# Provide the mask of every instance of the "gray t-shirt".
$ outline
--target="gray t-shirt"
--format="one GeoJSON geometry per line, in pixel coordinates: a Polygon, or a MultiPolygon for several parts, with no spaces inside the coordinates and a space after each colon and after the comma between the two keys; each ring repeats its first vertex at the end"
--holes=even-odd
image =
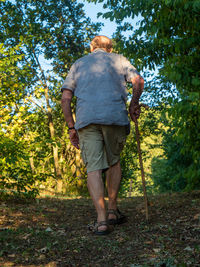
{"type": "Polygon", "coordinates": [[[72,91],[77,98],[76,115],[76,120],[75,127],[77,130],[91,124],[118,125],[125,125],[129,124],[128,115],[126,108],[127,93],[126,86],[126,82],[131,82],[131,79],[139,74],[127,59],[121,55],[113,53],[108,53],[102,49],[96,49],[94,52],[79,59],[73,64],[62,86],[61,90],[68,89],[72,91]]]}

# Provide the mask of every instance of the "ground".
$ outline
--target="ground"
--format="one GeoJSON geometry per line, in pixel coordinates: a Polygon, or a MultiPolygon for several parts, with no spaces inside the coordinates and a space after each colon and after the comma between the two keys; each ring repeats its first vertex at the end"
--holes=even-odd
{"type": "Polygon", "coordinates": [[[120,199],[119,204],[120,210],[128,216],[128,223],[116,227],[110,235],[101,237],[92,235],[87,229],[87,224],[95,219],[95,212],[91,200],[86,198],[73,199],[48,197],[38,198],[34,201],[27,203],[12,201],[1,201],[0,206],[0,266],[44,266],[48,267],[67,266],[77,266],[106,267],[121,266],[125,267],[158,266],[200,266],[200,192],[197,191],[189,193],[185,193],[167,194],[149,197],[149,208],[150,218],[148,223],[145,219],[145,212],[142,197],[137,197],[120,199]]]}

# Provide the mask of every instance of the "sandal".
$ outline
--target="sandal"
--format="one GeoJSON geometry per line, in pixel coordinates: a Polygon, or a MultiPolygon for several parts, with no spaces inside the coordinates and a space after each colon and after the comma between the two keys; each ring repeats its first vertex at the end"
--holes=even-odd
{"type": "Polygon", "coordinates": [[[109,225],[107,221],[103,221],[99,222],[95,222],[92,224],[88,224],[88,229],[94,233],[92,234],[99,235],[107,235],[114,230],[109,226],[109,225]],[[101,226],[105,226],[108,228],[105,230],[98,230],[98,226],[99,227],[101,226]]]}
{"type": "Polygon", "coordinates": [[[108,219],[108,224],[111,225],[119,225],[124,223],[127,222],[127,217],[120,212],[119,209],[115,210],[113,209],[109,209],[108,211],[108,215],[110,214],[114,214],[116,217],[116,219],[108,219]]]}

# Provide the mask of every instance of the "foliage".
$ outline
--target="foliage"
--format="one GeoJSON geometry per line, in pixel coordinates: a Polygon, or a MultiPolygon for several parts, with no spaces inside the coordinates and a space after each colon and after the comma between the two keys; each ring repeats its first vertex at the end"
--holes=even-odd
{"type": "Polygon", "coordinates": [[[84,46],[96,33],[100,29],[100,24],[94,24],[85,15],[82,6],[75,1],[61,0],[57,1],[53,0],[42,1],[32,0],[27,1],[21,0],[11,1],[7,0],[0,3],[0,28],[1,32],[0,41],[1,58],[0,69],[2,73],[0,94],[1,106],[0,114],[1,118],[0,133],[2,137],[1,144],[2,148],[1,159],[3,176],[1,178],[4,188],[15,187],[18,191],[32,188],[34,183],[39,187],[43,178],[49,177],[46,187],[53,187],[58,190],[63,190],[71,184],[76,187],[86,186],[80,178],[81,184],[77,181],[77,177],[84,176],[85,171],[80,157],[70,145],[68,139],[67,130],[61,110],[60,103],[61,94],[60,90],[61,84],[71,65],[76,59],[87,53],[84,46]],[[72,166],[76,157],[77,167],[72,166]]]}
{"type": "MultiPolygon", "coordinates": [[[[163,131],[163,126],[160,122],[161,113],[159,109],[154,107],[147,110],[143,110],[138,121],[139,123],[139,127],[141,147],[144,168],[145,170],[145,177],[147,189],[149,193],[155,192],[151,180],[152,173],[150,168],[152,159],[156,156],[162,156],[163,152],[159,145],[161,142],[161,134],[163,131]]],[[[129,135],[124,149],[121,155],[122,179],[120,191],[120,196],[131,196],[141,194],[143,190],[142,185],[141,173],[139,163],[137,147],[135,131],[135,126],[133,122],[131,122],[131,131],[129,135]]]]}
{"type": "MultiPolygon", "coordinates": [[[[1,91],[0,98],[1,104],[0,115],[1,121],[0,128],[1,144],[0,165],[2,172],[0,179],[1,187],[16,189],[20,192],[26,191],[35,194],[35,188],[55,189],[64,193],[72,191],[80,194],[86,191],[86,172],[78,152],[69,143],[67,131],[60,105],[61,94],[60,90],[61,84],[71,65],[74,61],[88,52],[88,48],[84,47],[98,31],[101,25],[92,23],[85,15],[82,9],[83,5],[75,1],[61,0],[57,1],[53,0],[42,1],[36,0],[20,0],[12,1],[0,1],[0,28],[1,32],[0,41],[0,70],[2,74],[0,78],[1,91]],[[45,183],[40,181],[48,178],[45,183]]],[[[172,191],[189,190],[199,188],[200,166],[200,142],[199,138],[200,98],[199,88],[200,84],[199,73],[200,52],[199,47],[199,29],[198,19],[200,7],[199,1],[169,0],[150,1],[136,0],[121,1],[110,0],[104,1],[104,6],[111,9],[102,16],[117,21],[119,26],[114,36],[115,46],[115,51],[129,57],[138,70],[143,70],[146,81],[146,85],[142,100],[149,104],[151,109],[142,116],[139,124],[141,135],[143,156],[147,178],[147,184],[149,191],[152,186],[150,177],[152,176],[156,187],[161,191],[172,191]],[[140,21],[134,30],[130,22],[124,22],[126,18],[136,19],[137,15],[140,21]],[[162,148],[158,145],[161,141],[161,132],[163,136],[162,148]],[[124,31],[129,31],[129,37],[125,37],[124,31]],[[162,117],[159,109],[163,110],[163,114],[168,116],[162,117]],[[149,167],[152,159],[152,172],[149,167]],[[161,148],[165,152],[161,156],[161,148]],[[151,75],[156,70],[157,75],[151,75]]],[[[121,195],[130,195],[134,189],[141,190],[140,173],[134,136],[134,124],[122,156],[122,169],[123,177],[121,195]]],[[[102,0],[93,0],[93,2],[103,2],[102,0]]]]}
{"type": "MultiPolygon", "coordinates": [[[[161,99],[166,104],[171,106],[169,114],[173,129],[169,136],[174,132],[172,143],[176,144],[180,147],[176,151],[171,149],[174,161],[174,165],[179,167],[171,179],[178,175],[178,171],[182,166],[179,160],[182,157],[186,158],[190,155],[190,164],[186,164],[182,170],[182,179],[186,181],[185,189],[190,190],[198,187],[200,175],[200,166],[199,162],[200,154],[200,145],[199,138],[200,126],[199,122],[200,114],[200,94],[199,90],[200,84],[200,53],[199,38],[200,26],[199,22],[200,1],[189,1],[181,0],[177,1],[171,0],[148,1],[138,0],[119,1],[111,0],[104,1],[100,0],[89,0],[89,2],[104,2],[104,8],[108,8],[111,10],[104,13],[102,17],[114,20],[119,24],[115,37],[118,46],[118,50],[133,60],[138,69],[143,69],[147,68],[152,71],[157,70],[158,74],[158,79],[161,83],[160,86],[158,82],[154,83],[155,87],[151,88],[149,82],[147,88],[153,97],[151,101],[152,105],[158,102],[155,96],[165,94],[166,98],[161,99]],[[135,29],[129,22],[125,21],[127,18],[132,19],[138,17],[140,21],[135,29]],[[124,34],[127,30],[130,36],[125,39],[124,34]],[[165,93],[170,86],[170,95],[165,93]]],[[[170,162],[170,157],[164,160],[170,162]]]]}
{"type": "MultiPolygon", "coordinates": [[[[38,190],[34,186],[35,178],[31,171],[28,154],[25,150],[25,145],[26,141],[22,141],[21,135],[22,136],[24,128],[22,121],[24,106],[19,107],[21,101],[23,100],[24,96],[23,88],[24,84],[14,73],[23,73],[23,70],[16,66],[16,62],[20,62],[23,56],[22,54],[17,54],[20,48],[20,45],[6,50],[3,45],[0,46],[1,58],[0,70],[2,74],[0,82],[1,86],[1,94],[0,98],[1,102],[1,106],[0,115],[1,119],[0,132],[0,166],[1,172],[0,179],[1,177],[0,184],[1,194],[5,194],[5,189],[9,189],[9,192],[20,194],[26,192],[28,197],[34,197],[38,190]],[[14,120],[16,123],[12,124],[14,120]],[[12,77],[9,80],[8,77],[12,77]]],[[[38,179],[42,179],[41,175],[38,179]]]]}
{"type": "MultiPolygon", "coordinates": [[[[162,146],[164,153],[159,157],[154,157],[152,164],[152,178],[154,182],[155,187],[157,187],[160,192],[189,190],[196,189],[200,189],[200,180],[196,178],[200,176],[199,169],[200,160],[199,151],[195,155],[193,149],[187,152],[187,146],[191,146],[194,141],[193,147],[199,139],[195,134],[196,129],[193,129],[191,137],[190,134],[191,129],[188,129],[188,125],[184,121],[184,113],[179,119],[179,121],[172,121],[173,117],[171,115],[167,120],[165,115],[170,115],[174,110],[169,109],[168,113],[165,114],[164,119],[164,123],[168,127],[164,129],[163,134],[162,146]],[[185,128],[186,135],[183,139],[183,134],[179,131],[183,129],[184,126],[185,128]],[[182,125],[175,128],[174,126],[175,122],[176,124],[180,123],[182,125]],[[187,143],[184,143],[184,139],[187,138],[187,143]],[[178,132],[175,131],[178,127],[178,132]],[[187,153],[184,153],[186,149],[187,153]]],[[[188,122],[191,127],[198,127],[195,121],[200,114],[196,114],[196,116],[190,118],[188,122]]],[[[188,104],[183,102],[178,102],[176,105],[176,109],[180,108],[184,105],[188,104]]],[[[199,112],[197,107],[196,112],[199,112]]],[[[195,114],[195,109],[192,113],[195,114]]]]}
{"type": "Polygon", "coordinates": [[[29,198],[33,198],[37,195],[39,190],[35,184],[35,180],[40,181],[45,180],[46,176],[45,173],[40,173],[34,174],[32,171],[29,160],[30,158],[24,142],[20,141],[12,140],[6,137],[0,135],[1,139],[0,140],[0,168],[2,171],[0,177],[1,178],[0,183],[0,191],[1,189],[0,195],[3,194],[3,196],[6,192],[10,195],[14,194],[19,197],[24,196],[29,198]]]}
{"type": "Polygon", "coordinates": [[[123,150],[121,155],[121,159],[120,163],[121,163],[122,174],[122,178],[120,190],[119,194],[122,196],[132,195],[133,188],[135,189],[136,185],[137,187],[137,182],[136,171],[138,168],[138,164],[136,154],[137,156],[137,146],[135,140],[134,136],[133,138],[134,133],[131,129],[130,135],[127,138],[126,144],[123,150]]]}

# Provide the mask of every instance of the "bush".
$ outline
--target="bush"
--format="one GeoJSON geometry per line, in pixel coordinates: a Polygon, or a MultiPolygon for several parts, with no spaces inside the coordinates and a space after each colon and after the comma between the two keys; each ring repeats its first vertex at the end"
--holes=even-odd
{"type": "Polygon", "coordinates": [[[1,136],[0,145],[0,167],[1,171],[0,180],[0,189],[2,194],[11,194],[20,196],[24,196],[28,198],[34,198],[38,194],[38,190],[35,185],[35,182],[39,180],[40,181],[45,180],[46,177],[45,174],[40,173],[38,174],[32,172],[29,160],[29,157],[26,148],[22,142],[12,140],[6,137],[1,136]]]}

